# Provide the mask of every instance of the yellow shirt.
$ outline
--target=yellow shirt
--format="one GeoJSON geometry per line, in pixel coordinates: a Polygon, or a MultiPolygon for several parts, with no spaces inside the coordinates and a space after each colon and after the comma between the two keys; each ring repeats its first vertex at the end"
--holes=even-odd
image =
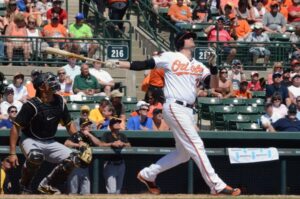
{"type": "Polygon", "coordinates": [[[5,179],[6,178],[6,174],[4,170],[2,168],[1,170],[1,174],[0,177],[1,175],[0,184],[0,194],[4,194],[3,188],[5,179]]]}
{"type": "Polygon", "coordinates": [[[89,119],[93,122],[95,122],[98,126],[98,124],[103,122],[104,120],[104,118],[102,114],[99,109],[100,108],[94,108],[96,109],[92,109],[89,114],[89,119]]]}

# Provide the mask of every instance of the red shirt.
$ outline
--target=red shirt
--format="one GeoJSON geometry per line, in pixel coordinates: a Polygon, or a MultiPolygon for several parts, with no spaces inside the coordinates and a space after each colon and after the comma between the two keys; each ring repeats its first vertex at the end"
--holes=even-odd
{"type": "Polygon", "coordinates": [[[257,83],[249,82],[247,88],[248,89],[251,91],[261,91],[262,89],[260,85],[260,82],[259,81],[255,82],[257,83]]]}
{"type": "MultiPolygon", "coordinates": [[[[300,12],[300,7],[298,7],[293,5],[289,7],[288,10],[289,13],[295,11],[296,12],[300,12]]],[[[300,21],[300,20],[299,16],[298,18],[296,17],[292,17],[290,14],[288,17],[288,21],[291,22],[296,22],[300,21]]]]}
{"type": "MultiPolygon", "coordinates": [[[[232,39],[228,32],[225,29],[219,30],[219,34],[217,39],[217,30],[215,28],[211,30],[208,35],[208,41],[219,41],[223,42],[230,41],[232,39]]],[[[226,45],[225,43],[224,46],[226,45]]]]}
{"type": "MultiPolygon", "coordinates": [[[[62,10],[59,12],[59,21],[62,25],[63,24],[63,20],[67,19],[67,13],[64,9],[60,9],[62,10]]],[[[52,7],[51,9],[48,10],[46,14],[47,18],[47,19],[51,19],[54,12],[52,7]]]]}

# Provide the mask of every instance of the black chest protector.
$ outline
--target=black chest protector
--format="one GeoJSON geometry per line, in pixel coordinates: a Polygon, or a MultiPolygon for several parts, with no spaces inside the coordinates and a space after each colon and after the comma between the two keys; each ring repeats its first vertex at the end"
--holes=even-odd
{"type": "Polygon", "coordinates": [[[56,95],[54,101],[49,104],[42,103],[37,97],[33,98],[28,101],[34,108],[35,110],[35,114],[31,120],[29,125],[23,129],[23,132],[26,136],[31,137],[42,140],[51,139],[55,136],[57,129],[59,123],[63,117],[64,111],[64,103],[62,97],[56,95]]]}

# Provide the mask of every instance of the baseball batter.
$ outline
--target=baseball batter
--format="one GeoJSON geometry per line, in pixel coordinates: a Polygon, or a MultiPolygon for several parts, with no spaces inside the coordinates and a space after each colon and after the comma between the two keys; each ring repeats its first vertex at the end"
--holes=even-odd
{"type": "Polygon", "coordinates": [[[31,182],[41,164],[45,161],[58,164],[49,175],[42,180],[38,187],[38,191],[47,194],[57,194],[61,191],[56,187],[65,181],[68,175],[75,166],[80,166],[81,159],[77,155],[72,153],[71,149],[53,140],[59,123],[65,125],[69,133],[76,139],[81,140],[72,121],[67,108],[61,96],[54,94],[60,87],[56,77],[51,73],[41,73],[34,79],[33,84],[36,91],[36,96],[25,103],[16,118],[10,132],[10,151],[9,162],[15,167],[19,165],[18,158],[16,154],[16,144],[19,136],[19,132],[22,131],[22,135],[19,144],[22,151],[26,158],[26,160],[22,168],[22,174],[20,182],[21,190],[22,193],[32,193],[31,186],[31,182]]]}
{"type": "Polygon", "coordinates": [[[106,67],[115,68],[120,68],[134,70],[141,70],[157,68],[163,68],[165,72],[165,80],[164,93],[166,101],[163,106],[163,114],[166,121],[172,130],[176,143],[176,150],[163,157],[155,163],[141,170],[138,174],[137,178],[146,185],[149,191],[154,194],[159,194],[160,190],[154,182],[158,174],[187,161],[191,158],[194,160],[200,171],[202,176],[206,183],[210,188],[212,194],[222,194],[236,196],[241,194],[240,189],[231,187],[225,184],[214,171],[206,154],[203,142],[199,136],[194,126],[193,119],[193,109],[197,94],[197,87],[200,81],[210,81],[210,87],[216,87],[218,81],[217,76],[217,68],[215,64],[215,53],[210,59],[210,70],[201,63],[192,58],[195,45],[194,40],[197,34],[189,32],[180,32],[175,39],[175,45],[177,52],[166,52],[145,61],[122,62],[112,61],[106,62],[106,67]]]}

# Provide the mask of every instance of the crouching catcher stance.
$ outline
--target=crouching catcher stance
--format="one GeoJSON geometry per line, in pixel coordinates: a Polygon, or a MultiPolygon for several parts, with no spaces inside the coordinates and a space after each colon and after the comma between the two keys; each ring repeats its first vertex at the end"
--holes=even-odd
{"type": "Polygon", "coordinates": [[[166,101],[163,106],[163,116],[173,133],[176,143],[176,150],[163,157],[155,163],[141,170],[137,176],[139,180],[145,184],[150,192],[158,195],[160,191],[155,182],[157,175],[182,163],[186,162],[191,158],[195,161],[206,183],[210,188],[212,194],[220,194],[236,196],[241,194],[240,189],[231,187],[227,185],[222,180],[215,172],[206,154],[203,142],[194,126],[193,119],[193,107],[197,96],[197,92],[200,82],[208,82],[211,88],[215,88],[218,83],[215,51],[211,50],[211,55],[208,60],[210,70],[200,62],[192,58],[195,45],[194,40],[197,34],[189,32],[180,32],[175,39],[175,45],[177,52],[165,52],[146,61],[120,62],[106,62],[105,66],[112,68],[120,68],[134,70],[138,70],[153,69],[154,67],[163,68],[165,72],[165,85],[163,89],[166,101]]]}
{"type": "Polygon", "coordinates": [[[60,89],[56,76],[51,73],[41,73],[33,82],[34,87],[36,90],[36,96],[25,103],[16,118],[13,126],[10,132],[10,151],[9,162],[15,167],[19,165],[16,153],[16,146],[20,131],[22,131],[19,145],[26,158],[26,160],[22,168],[22,173],[20,181],[21,191],[23,193],[32,193],[31,182],[37,171],[43,162],[46,161],[53,163],[58,164],[49,175],[44,178],[40,183],[38,187],[38,191],[45,194],[59,194],[61,191],[57,188],[57,184],[61,184],[67,179],[68,175],[74,167],[79,167],[82,161],[90,163],[91,159],[91,152],[90,148],[86,147],[77,154],[72,152],[72,150],[62,144],[61,144],[53,140],[59,123],[63,124],[67,129],[68,132],[83,146],[85,146],[80,137],[72,120],[62,97],[56,94],[56,91],[60,89]]]}

